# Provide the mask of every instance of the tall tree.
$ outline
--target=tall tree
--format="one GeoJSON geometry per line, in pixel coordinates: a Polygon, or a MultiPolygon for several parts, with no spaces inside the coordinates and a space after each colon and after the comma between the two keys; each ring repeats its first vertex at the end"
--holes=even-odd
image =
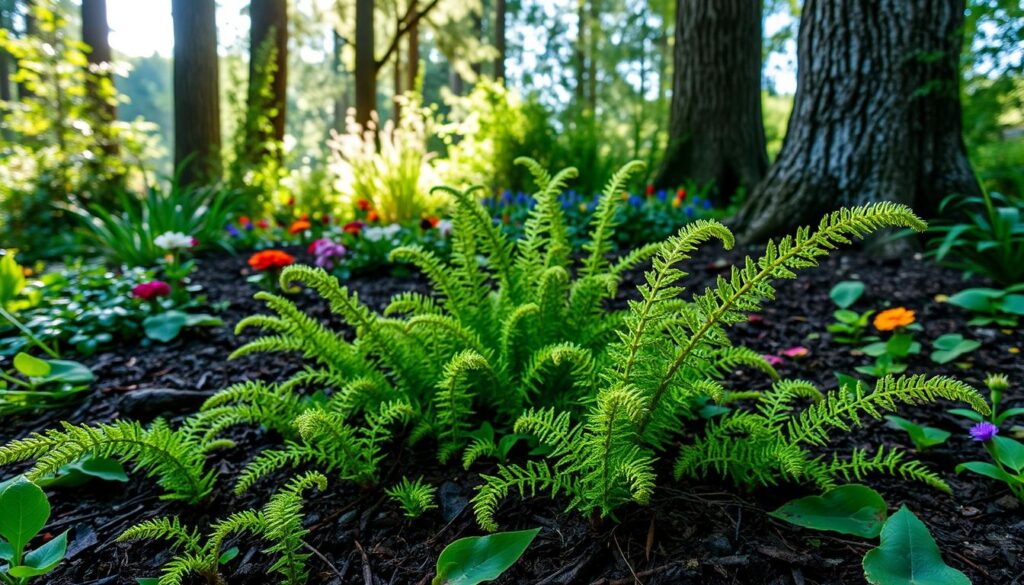
{"type": "Polygon", "coordinates": [[[752,188],[761,180],[768,166],[761,108],[761,59],[762,17],[761,0],[677,0],[673,75],[668,148],[655,182],[660,187],[675,187],[687,178],[702,183],[715,182],[717,199],[726,201],[742,184],[752,188]]]}
{"type": "Polygon", "coordinates": [[[764,239],[807,223],[838,207],[888,199],[907,204],[924,217],[934,215],[941,199],[951,194],[977,195],[980,190],[969,163],[962,135],[958,68],[965,0],[807,0],[803,7],[798,40],[798,89],[783,148],[766,178],[752,194],[736,220],[747,241],[764,239]]]}
{"type": "MultiPolygon", "coordinates": [[[[7,51],[0,49],[0,101],[10,101],[12,98],[11,81],[13,58],[7,51]]],[[[13,3],[6,0],[0,0],[0,30],[4,31],[8,34],[13,34],[13,3]]]]}
{"type": "Polygon", "coordinates": [[[109,30],[106,0],[82,0],[81,8],[82,22],[82,40],[89,48],[87,59],[90,72],[87,87],[91,103],[90,107],[101,127],[98,131],[105,150],[111,153],[117,151],[117,145],[110,132],[110,125],[116,118],[116,102],[110,92],[110,86],[113,82],[110,69],[113,59],[109,39],[109,30]]]}
{"type": "Polygon", "coordinates": [[[505,78],[506,43],[507,11],[507,0],[495,0],[495,22],[494,43],[497,54],[494,63],[494,76],[496,80],[503,83],[505,78]]]}
{"type": "Polygon", "coordinates": [[[184,184],[197,184],[219,180],[221,176],[221,139],[216,21],[216,0],[171,0],[174,31],[174,61],[173,74],[175,142],[175,168],[181,171],[181,179],[184,184]]]}
{"type": "MultiPolygon", "coordinates": [[[[406,10],[400,14],[395,24],[393,36],[389,40],[383,53],[378,59],[375,48],[374,21],[375,0],[355,0],[355,80],[356,122],[365,126],[376,107],[376,85],[380,71],[396,55],[402,41],[418,24],[427,15],[436,7],[440,0],[409,0],[406,10]]],[[[400,79],[400,74],[396,74],[396,79],[400,79]]]]}
{"type": "Polygon", "coordinates": [[[272,132],[268,134],[265,128],[257,124],[249,125],[253,133],[249,138],[249,144],[264,144],[271,140],[279,142],[283,140],[285,131],[287,100],[288,20],[288,0],[252,0],[250,6],[250,44],[248,106],[253,116],[266,114],[266,107],[273,112],[270,118],[272,132]],[[268,57],[273,57],[273,66],[266,62],[268,57]],[[268,80],[265,74],[270,72],[272,76],[268,80]],[[269,88],[263,87],[263,83],[269,83],[269,88]],[[263,93],[270,89],[269,96],[263,93]],[[267,70],[260,71],[261,66],[267,70]]]}

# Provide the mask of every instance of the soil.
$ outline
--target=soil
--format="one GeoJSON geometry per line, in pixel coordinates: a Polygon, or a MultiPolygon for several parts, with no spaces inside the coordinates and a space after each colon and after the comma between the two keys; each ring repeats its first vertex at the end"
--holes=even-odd
{"type": "MultiPolygon", "coordinates": [[[[564,513],[565,500],[508,498],[498,515],[502,529],[543,528],[525,555],[498,583],[591,584],[767,583],[784,584],[863,583],[861,560],[874,541],[798,528],[770,518],[766,512],[809,490],[793,485],[744,493],[717,479],[674,482],[666,468],[650,507],[626,506],[617,519],[594,527],[578,513],[564,513]]],[[[954,375],[980,388],[987,372],[1007,373],[1013,385],[1005,404],[1024,405],[1024,364],[1016,352],[1024,343],[1019,331],[967,328],[963,312],[935,298],[967,287],[960,274],[911,257],[884,262],[861,252],[842,252],[779,287],[778,301],[732,331],[732,338],[769,355],[793,346],[808,347],[807,357],[787,360],[779,367],[781,375],[812,380],[825,390],[837,387],[833,372],[849,372],[869,359],[831,340],[825,329],[834,308],[827,293],[839,280],[860,279],[868,285],[861,307],[905,306],[917,310],[925,352],[911,359],[909,372],[954,375]],[[926,358],[931,339],[956,331],[984,342],[959,365],[936,366],[926,358]]],[[[256,288],[245,281],[245,257],[204,258],[195,277],[213,302],[227,302],[224,327],[192,332],[166,345],[126,344],[85,359],[98,378],[86,400],[70,408],[4,420],[0,440],[4,442],[69,421],[76,423],[131,417],[143,420],[186,415],[214,391],[244,379],[282,380],[302,366],[299,357],[275,354],[226,361],[228,354],[250,337],[233,335],[233,324],[263,307],[251,297],[256,288]]],[[[390,486],[404,475],[419,475],[440,489],[440,508],[410,522],[380,491],[363,491],[350,483],[334,479],[324,493],[311,494],[307,504],[310,583],[429,584],[439,551],[456,538],[481,534],[467,505],[480,472],[493,471],[493,464],[481,464],[468,473],[456,466],[440,467],[428,445],[418,449],[398,448],[384,466],[383,483],[390,486]]],[[[209,501],[195,506],[162,501],[155,483],[137,472],[128,483],[94,482],[72,490],[53,491],[50,534],[72,529],[67,560],[41,581],[61,585],[134,584],[137,577],[155,577],[170,553],[158,543],[119,544],[113,541],[127,526],[152,517],[178,514],[184,522],[203,527],[232,511],[260,506],[285,476],[268,477],[242,497],[229,489],[237,472],[256,451],[279,444],[279,437],[258,429],[238,429],[235,449],[214,452],[209,463],[221,474],[221,487],[209,501]]],[[[972,475],[955,475],[956,463],[985,457],[981,448],[966,435],[967,423],[945,412],[948,404],[901,409],[900,416],[953,431],[950,441],[917,455],[950,483],[953,495],[884,477],[867,482],[884,495],[892,510],[905,504],[928,525],[947,563],[967,573],[974,583],[1020,584],[1024,578],[1024,508],[999,483],[972,475]]],[[[881,444],[914,450],[905,433],[888,428],[883,421],[870,421],[834,438],[838,452],[881,444]]],[[[378,310],[398,291],[427,289],[421,277],[363,276],[350,283],[365,303],[378,310]]],[[[275,583],[257,543],[242,540],[240,555],[222,568],[229,584],[275,583]]],[[[740,255],[713,250],[704,252],[688,265],[690,290],[709,283],[740,255]]],[[[313,294],[303,290],[299,303],[316,316],[337,323],[313,294]]],[[[763,387],[764,379],[740,376],[732,381],[739,387],[763,387]]],[[[622,286],[617,304],[636,294],[631,286],[622,286]]],[[[628,277],[635,282],[643,276],[638,270],[628,277]]]]}

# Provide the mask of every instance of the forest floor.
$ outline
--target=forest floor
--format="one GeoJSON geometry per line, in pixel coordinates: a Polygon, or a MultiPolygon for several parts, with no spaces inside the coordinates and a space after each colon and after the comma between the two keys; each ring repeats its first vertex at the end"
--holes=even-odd
{"type": "MultiPolygon", "coordinates": [[[[593,528],[580,514],[562,512],[567,502],[543,497],[504,501],[497,519],[503,529],[543,528],[522,559],[498,583],[599,584],[761,583],[782,584],[864,583],[860,559],[876,543],[833,533],[804,530],[773,519],[765,513],[808,490],[788,485],[745,493],[718,479],[672,482],[667,465],[650,507],[626,506],[617,519],[593,528]]],[[[986,373],[1009,374],[1012,386],[1004,404],[1024,406],[1024,361],[1010,349],[1024,345],[1019,332],[967,328],[962,311],[935,299],[966,287],[959,274],[910,257],[886,262],[858,252],[844,252],[779,287],[779,299],[753,319],[732,329],[732,339],[769,355],[795,345],[809,348],[808,356],[779,365],[781,376],[809,379],[824,389],[836,388],[835,371],[850,373],[869,359],[831,341],[825,329],[834,308],[827,293],[839,280],[860,279],[867,284],[864,307],[905,306],[917,311],[925,352],[911,359],[909,373],[952,374],[980,388],[986,373]],[[931,339],[955,331],[984,342],[968,359],[972,367],[938,366],[926,359],[931,339]]],[[[302,366],[297,356],[259,354],[228,362],[227,355],[251,336],[235,337],[232,326],[241,318],[264,310],[244,276],[245,257],[205,257],[195,277],[213,302],[228,301],[224,327],[191,333],[167,345],[126,344],[83,360],[96,372],[97,381],[85,401],[68,409],[4,420],[0,433],[2,443],[56,425],[58,421],[97,422],[127,417],[148,421],[158,416],[176,418],[194,411],[212,392],[244,379],[283,380],[302,366]]],[[[479,473],[493,471],[493,464],[481,464],[467,473],[455,465],[441,467],[427,444],[417,449],[403,448],[384,460],[382,483],[392,485],[404,475],[419,476],[440,488],[440,508],[410,522],[380,491],[362,491],[349,482],[332,480],[326,492],[310,494],[307,506],[312,584],[429,584],[439,551],[458,537],[481,534],[467,505],[479,473]]],[[[129,483],[93,482],[78,489],[52,492],[51,533],[72,529],[67,559],[44,582],[60,585],[134,584],[137,577],[155,577],[170,554],[165,546],[154,543],[117,544],[113,541],[126,527],[155,516],[174,515],[202,528],[230,512],[261,506],[286,475],[268,476],[242,497],[231,493],[232,478],[258,450],[278,445],[279,438],[261,430],[241,428],[231,434],[238,447],[213,453],[211,464],[222,476],[211,500],[195,506],[162,501],[154,481],[133,473],[129,483]]],[[[954,432],[949,442],[917,455],[952,485],[953,495],[883,477],[867,481],[884,495],[892,510],[904,503],[927,524],[949,564],[967,573],[975,584],[1019,584],[1024,574],[1024,507],[996,482],[973,475],[958,476],[952,471],[959,462],[983,458],[983,450],[966,435],[967,423],[945,412],[949,404],[901,409],[900,416],[954,432]]],[[[870,421],[848,433],[836,433],[833,447],[840,453],[880,444],[914,449],[905,433],[889,428],[884,421],[870,421]]],[[[397,291],[426,289],[423,279],[380,276],[355,279],[350,283],[367,305],[380,310],[397,291]]],[[[272,581],[259,546],[247,541],[223,571],[230,584],[264,584],[272,581]]],[[[688,283],[701,289],[740,255],[709,250],[688,264],[688,283]]],[[[306,290],[298,295],[300,306],[334,324],[324,304],[306,290]]],[[[734,388],[763,388],[768,382],[763,377],[740,373],[730,381],[734,388]]],[[[616,305],[636,294],[632,286],[623,285],[616,305]]],[[[638,270],[629,276],[634,283],[643,276],[638,270]]]]}

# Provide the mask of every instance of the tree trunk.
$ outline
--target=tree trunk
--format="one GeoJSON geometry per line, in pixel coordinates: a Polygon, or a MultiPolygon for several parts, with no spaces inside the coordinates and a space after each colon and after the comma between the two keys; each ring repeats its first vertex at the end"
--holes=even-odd
{"type": "Polygon", "coordinates": [[[216,0],[172,0],[172,12],[174,28],[174,65],[173,69],[175,144],[175,169],[179,171],[182,184],[198,184],[219,181],[221,171],[220,151],[221,147],[216,16],[216,0]]]}
{"type": "Polygon", "coordinates": [[[333,128],[339,132],[343,131],[345,127],[346,107],[346,90],[344,86],[344,82],[342,70],[342,61],[341,56],[343,39],[336,31],[332,31],[332,47],[333,51],[332,68],[335,78],[340,87],[337,92],[333,105],[333,128]]]}
{"type": "MultiPolygon", "coordinates": [[[[23,36],[27,38],[35,36],[37,32],[36,20],[34,11],[35,9],[35,0],[23,0],[24,10],[24,27],[23,36]]],[[[35,97],[35,93],[23,83],[18,83],[18,96],[19,100],[24,101],[35,97]]]]}
{"type": "Polygon", "coordinates": [[[505,79],[506,41],[506,26],[507,0],[496,0],[495,7],[495,46],[497,54],[494,64],[494,72],[495,80],[503,84],[505,79]]]}
{"type": "Polygon", "coordinates": [[[110,90],[113,82],[110,69],[113,58],[108,38],[109,34],[106,0],[82,0],[81,10],[82,20],[82,41],[90,48],[87,58],[89,71],[87,89],[96,119],[101,127],[97,129],[97,134],[102,142],[104,151],[111,155],[117,152],[117,144],[112,135],[110,126],[116,118],[116,102],[110,90]]]}
{"type": "Polygon", "coordinates": [[[659,187],[672,188],[689,179],[699,183],[714,182],[713,198],[717,203],[727,202],[740,186],[754,187],[760,180],[768,167],[761,107],[761,85],[762,17],[760,0],[677,0],[672,95],[670,109],[669,143],[664,161],[655,182],[659,187]]]}
{"type": "Polygon", "coordinates": [[[401,51],[396,51],[394,55],[393,72],[392,120],[396,128],[400,122],[401,116],[401,100],[399,99],[403,90],[403,79],[401,61],[401,51]]]}
{"type": "Polygon", "coordinates": [[[355,61],[355,86],[356,122],[365,127],[370,120],[372,112],[376,110],[376,86],[377,68],[374,50],[374,0],[356,0],[355,61]]]}
{"type": "Polygon", "coordinates": [[[288,0],[252,0],[250,6],[250,16],[251,20],[250,35],[249,86],[248,91],[249,107],[269,107],[273,112],[271,118],[273,134],[268,136],[253,136],[253,141],[249,144],[262,144],[272,140],[278,143],[284,139],[287,104],[288,14],[288,0]],[[267,46],[273,46],[274,64],[274,72],[270,85],[272,97],[268,104],[259,93],[265,88],[256,85],[263,76],[257,67],[268,66],[259,62],[260,51],[267,51],[267,46]]]}
{"type": "MultiPolygon", "coordinates": [[[[11,82],[12,67],[13,57],[7,52],[0,49],[0,101],[8,102],[12,99],[11,82]]],[[[12,7],[6,1],[0,4],[0,30],[5,31],[8,35],[13,35],[13,18],[11,12],[12,7]]]]}
{"type": "Polygon", "coordinates": [[[418,21],[410,27],[408,34],[408,53],[407,76],[406,88],[410,91],[416,91],[419,74],[420,56],[419,45],[420,41],[418,21]]]}
{"type": "Polygon", "coordinates": [[[965,3],[960,0],[807,0],[803,8],[798,41],[798,88],[783,148],[765,180],[752,194],[736,221],[747,241],[761,240],[818,220],[822,214],[840,207],[884,200],[906,203],[925,218],[936,214],[938,203],[949,194],[977,195],[980,190],[969,163],[961,133],[961,107],[959,99],[959,59],[965,3]]]}

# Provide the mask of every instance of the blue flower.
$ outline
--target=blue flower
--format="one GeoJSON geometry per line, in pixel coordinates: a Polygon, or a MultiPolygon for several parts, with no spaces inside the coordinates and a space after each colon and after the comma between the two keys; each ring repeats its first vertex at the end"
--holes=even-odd
{"type": "Polygon", "coordinates": [[[231,236],[237,238],[241,235],[238,229],[232,224],[228,224],[225,229],[231,236]]]}
{"type": "Polygon", "coordinates": [[[975,424],[968,432],[975,441],[984,442],[989,441],[997,435],[999,430],[997,426],[988,421],[975,424]]]}

